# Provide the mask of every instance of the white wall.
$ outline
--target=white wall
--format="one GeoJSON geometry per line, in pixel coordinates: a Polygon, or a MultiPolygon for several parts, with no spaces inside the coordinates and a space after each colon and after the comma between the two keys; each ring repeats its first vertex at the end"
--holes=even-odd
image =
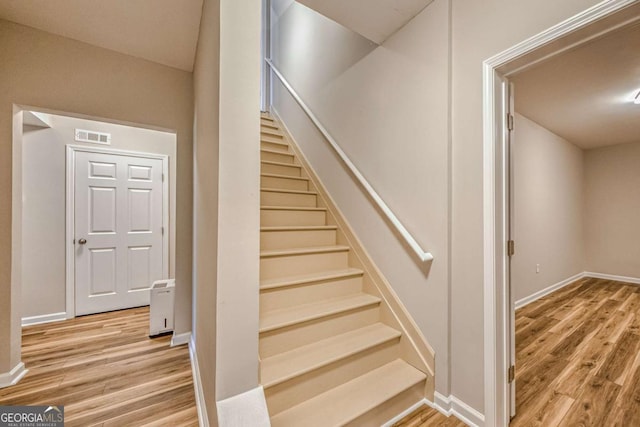
{"type": "Polygon", "coordinates": [[[585,155],[585,185],[586,189],[585,212],[585,234],[587,245],[586,262],[588,271],[636,278],[640,277],[640,143],[631,143],[588,150],[585,155]]]}
{"type": "Polygon", "coordinates": [[[450,393],[480,412],[484,411],[483,202],[483,181],[482,62],[492,56],[594,5],[596,0],[541,1],[521,0],[475,0],[436,1],[379,47],[288,0],[274,0],[272,25],[273,55],[276,64],[380,194],[421,244],[436,255],[431,270],[425,275],[354,183],[286,95],[276,87],[275,107],[280,113],[359,236],[414,318],[436,352],[436,389],[446,395],[450,393]]]}
{"type": "Polygon", "coordinates": [[[449,205],[448,200],[449,164],[448,102],[449,0],[436,0],[400,31],[378,46],[300,4],[286,0],[277,0],[273,3],[272,30],[272,58],[281,71],[380,195],[421,245],[436,257],[432,264],[422,265],[367,197],[354,178],[350,176],[325,142],[280,84],[274,79],[274,109],[280,114],[333,198],[436,352],[436,389],[449,395],[448,372],[448,250],[449,205]]]}
{"type": "Polygon", "coordinates": [[[552,285],[585,271],[585,250],[583,229],[584,207],[584,151],[522,115],[516,113],[514,131],[514,237],[516,244],[516,251],[512,261],[512,289],[516,301],[529,296],[552,285]],[[536,274],[536,263],[541,267],[536,274]]]}
{"type": "Polygon", "coordinates": [[[136,123],[177,131],[176,246],[176,278],[178,287],[176,291],[176,329],[178,333],[188,331],[191,326],[191,302],[192,170],[193,89],[191,73],[186,72],[1,20],[0,21],[0,142],[0,294],[0,342],[12,344],[0,346],[0,373],[7,372],[20,362],[20,322],[22,307],[20,295],[20,270],[11,272],[12,245],[18,245],[20,231],[12,229],[13,172],[12,168],[13,104],[20,104],[118,121],[136,123]]]}
{"type": "Polygon", "coordinates": [[[22,317],[30,317],[65,312],[66,262],[65,250],[66,246],[66,145],[77,145],[145,152],[168,155],[170,164],[169,178],[170,182],[170,259],[169,274],[172,279],[175,275],[175,212],[176,136],[171,133],[48,114],[50,128],[40,128],[26,127],[22,138],[23,175],[23,228],[22,317]],[[76,142],[73,137],[76,128],[112,133],[112,144],[108,146],[76,142]]]}

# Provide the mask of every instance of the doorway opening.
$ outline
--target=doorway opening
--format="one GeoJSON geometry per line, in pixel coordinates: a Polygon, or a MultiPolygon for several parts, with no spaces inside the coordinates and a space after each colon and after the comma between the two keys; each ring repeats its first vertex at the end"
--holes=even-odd
{"type": "Polygon", "coordinates": [[[173,278],[175,273],[175,201],[176,133],[170,131],[36,108],[16,106],[14,110],[14,198],[14,235],[13,262],[22,293],[20,304],[22,326],[72,318],[76,316],[148,305],[150,285],[156,280],[173,278]]]}
{"type": "MultiPolygon", "coordinates": [[[[613,1],[600,4],[486,61],[484,72],[484,105],[485,135],[484,140],[485,258],[485,418],[487,425],[506,426],[513,415],[517,415],[516,388],[518,367],[516,363],[515,311],[514,306],[517,299],[520,305],[527,302],[521,295],[514,297],[510,286],[513,275],[513,263],[518,253],[518,237],[512,216],[514,204],[513,191],[514,174],[512,145],[515,133],[517,139],[518,121],[528,124],[521,116],[515,115],[513,98],[518,107],[518,85],[513,89],[512,83],[523,73],[542,66],[560,55],[566,54],[619,30],[632,26],[640,20],[640,4],[636,1],[613,1]],[[512,125],[515,119],[515,132],[512,125]]],[[[539,274],[541,267],[534,262],[534,274],[539,274]]],[[[590,90],[587,84],[584,89],[590,90]]]]}

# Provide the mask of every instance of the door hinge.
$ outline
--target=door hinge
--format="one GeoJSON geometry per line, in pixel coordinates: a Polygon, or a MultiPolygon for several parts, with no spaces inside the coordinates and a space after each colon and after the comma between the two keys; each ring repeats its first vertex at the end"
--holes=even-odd
{"type": "Polygon", "coordinates": [[[515,244],[514,240],[508,240],[507,243],[507,255],[509,256],[513,256],[515,253],[515,244]]]}
{"type": "Polygon", "coordinates": [[[507,128],[510,132],[511,131],[514,129],[514,117],[511,113],[507,113],[507,128]]]}
{"type": "Polygon", "coordinates": [[[162,182],[166,181],[165,180],[165,175],[166,174],[162,173],[162,182]]]}
{"type": "Polygon", "coordinates": [[[161,235],[164,235],[164,228],[162,225],[161,230],[161,235]]]}
{"type": "Polygon", "coordinates": [[[508,370],[508,382],[511,383],[515,380],[515,366],[513,365],[511,365],[508,370]]]}

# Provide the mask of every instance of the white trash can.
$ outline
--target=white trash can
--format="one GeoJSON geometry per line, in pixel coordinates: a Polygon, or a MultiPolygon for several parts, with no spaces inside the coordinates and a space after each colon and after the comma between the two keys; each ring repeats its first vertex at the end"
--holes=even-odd
{"type": "Polygon", "coordinates": [[[155,336],[173,331],[174,327],[174,309],[175,279],[168,279],[153,282],[150,292],[150,329],[149,336],[155,336]]]}

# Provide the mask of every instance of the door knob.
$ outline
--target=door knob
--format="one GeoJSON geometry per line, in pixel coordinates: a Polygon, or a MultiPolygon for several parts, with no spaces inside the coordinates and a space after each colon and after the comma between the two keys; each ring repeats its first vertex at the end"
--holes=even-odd
{"type": "Polygon", "coordinates": [[[78,240],[78,243],[81,245],[83,245],[87,243],[87,240],[83,238],[82,238],[78,240]]]}

